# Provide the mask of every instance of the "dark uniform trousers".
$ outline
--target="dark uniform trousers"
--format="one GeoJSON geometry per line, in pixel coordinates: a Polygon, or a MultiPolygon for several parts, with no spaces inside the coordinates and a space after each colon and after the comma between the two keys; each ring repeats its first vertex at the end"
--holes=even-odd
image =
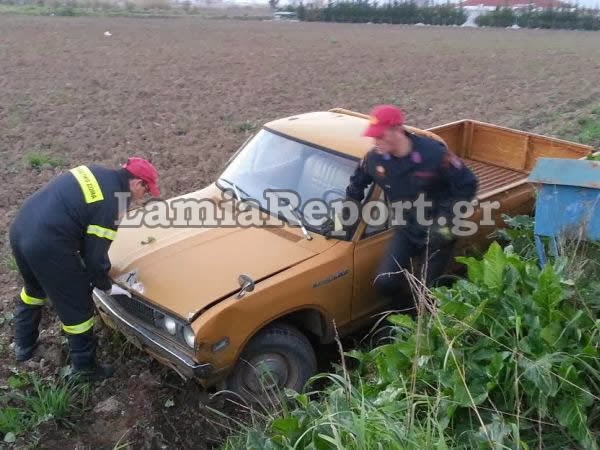
{"type": "Polygon", "coordinates": [[[451,257],[456,243],[456,239],[445,241],[434,240],[428,243],[415,242],[410,237],[407,231],[400,227],[396,228],[386,251],[379,265],[374,283],[374,287],[381,296],[395,299],[395,305],[398,309],[405,310],[414,309],[416,300],[409,281],[403,270],[411,272],[413,258],[420,257],[425,270],[425,286],[430,287],[440,280],[451,257]]]}
{"type": "Polygon", "coordinates": [[[63,330],[67,333],[73,367],[84,369],[93,365],[95,359],[96,343],[93,331],[94,304],[91,295],[90,281],[80,258],[76,252],[70,252],[55,244],[33,248],[22,245],[21,237],[23,228],[18,220],[12,224],[10,231],[10,243],[16,263],[24,281],[24,286],[16,300],[15,329],[15,343],[20,353],[27,354],[33,350],[39,335],[39,327],[42,315],[42,310],[49,298],[63,325],[63,330]]]}
{"type": "Polygon", "coordinates": [[[433,221],[433,225],[419,224],[417,209],[409,209],[405,217],[406,225],[396,225],[393,236],[379,265],[373,285],[380,295],[393,299],[399,309],[415,308],[414,292],[403,270],[412,272],[411,259],[419,255],[421,263],[427,267],[425,284],[429,288],[440,279],[452,255],[457,239],[450,231],[443,232],[444,226],[437,221],[443,216],[448,227],[452,225],[454,214],[453,208],[457,201],[470,201],[476,194],[478,181],[473,172],[442,143],[432,138],[406,132],[413,149],[406,157],[385,156],[372,150],[367,153],[351,176],[346,192],[348,198],[361,203],[365,196],[365,191],[373,182],[381,187],[388,203],[400,201],[414,202],[421,196],[433,204],[429,211],[424,211],[425,219],[433,221]]]}
{"type": "Polygon", "coordinates": [[[31,356],[39,335],[39,328],[44,307],[50,302],[62,323],[62,328],[68,338],[72,368],[76,370],[93,370],[96,365],[96,340],[93,330],[95,309],[92,294],[93,287],[108,289],[112,285],[106,274],[110,266],[107,256],[107,251],[116,231],[115,220],[118,214],[116,202],[111,196],[113,192],[127,190],[126,179],[122,172],[96,168],[92,171],[85,171],[85,183],[67,173],[28,199],[12,224],[9,233],[10,245],[25,286],[16,299],[14,327],[15,349],[18,359],[25,360],[31,356]],[[103,197],[96,201],[92,196],[103,191],[103,197]],[[94,190],[90,190],[85,186],[92,186],[94,190]]]}

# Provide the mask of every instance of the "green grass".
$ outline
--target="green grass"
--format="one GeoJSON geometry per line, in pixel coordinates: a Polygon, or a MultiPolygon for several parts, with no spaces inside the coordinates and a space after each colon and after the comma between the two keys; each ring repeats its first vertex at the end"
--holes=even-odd
{"type": "Polygon", "coordinates": [[[28,164],[30,168],[39,170],[48,167],[54,168],[66,165],[62,158],[54,157],[54,156],[39,152],[32,152],[27,155],[26,159],[28,164]]]}
{"type": "Polygon", "coordinates": [[[37,5],[18,5],[0,4],[0,14],[8,14],[31,15],[49,15],[53,13],[55,8],[48,7],[37,5]]]}
{"type": "Polygon", "coordinates": [[[580,143],[594,146],[595,147],[600,147],[600,105],[598,106],[593,106],[589,112],[580,116],[576,123],[569,127],[563,128],[565,134],[569,138],[580,143]]]}
{"type": "Polygon", "coordinates": [[[132,16],[141,15],[145,16],[152,15],[176,15],[173,13],[167,13],[166,10],[152,11],[130,6],[125,8],[111,7],[93,7],[85,6],[65,5],[49,6],[33,4],[23,5],[12,5],[0,4],[0,14],[11,15],[44,16],[50,16],[50,15],[67,17],[76,16],[132,16]]]}
{"type": "Polygon", "coordinates": [[[99,17],[103,16],[114,17],[124,16],[129,17],[164,18],[187,16],[195,16],[208,19],[221,19],[258,20],[270,18],[270,16],[250,14],[235,15],[235,13],[217,14],[209,8],[190,7],[186,4],[176,7],[159,0],[155,5],[141,6],[128,2],[122,7],[114,5],[108,3],[104,4],[90,5],[83,2],[72,2],[62,5],[26,4],[22,5],[16,4],[0,4],[0,15],[50,16],[94,16],[99,17]]]}
{"type": "Polygon", "coordinates": [[[244,133],[253,132],[257,127],[256,123],[246,120],[248,121],[241,122],[234,125],[233,128],[234,133],[244,133]]]}
{"type": "Polygon", "coordinates": [[[71,417],[75,415],[88,400],[90,392],[89,386],[84,384],[77,384],[75,380],[41,378],[33,373],[17,373],[9,378],[7,386],[3,387],[6,391],[0,399],[0,433],[10,440],[20,435],[32,436],[38,426],[45,422],[53,421],[62,425],[69,425],[71,417]]]}
{"type": "Polygon", "coordinates": [[[244,427],[244,433],[232,436],[224,443],[223,450],[255,448],[301,448],[358,450],[367,449],[407,449],[444,448],[446,440],[442,429],[436,425],[436,418],[440,404],[438,397],[421,396],[413,398],[414,402],[401,402],[392,406],[375,402],[368,396],[368,387],[360,384],[354,385],[349,378],[332,374],[325,377],[331,385],[322,401],[310,400],[308,395],[299,395],[289,394],[290,408],[277,416],[262,416],[249,427],[244,427]],[[426,418],[413,426],[407,426],[407,417],[412,406],[417,403],[424,405],[426,418]],[[265,435],[274,437],[265,441],[265,435]]]}
{"type": "Polygon", "coordinates": [[[8,270],[14,272],[18,271],[18,267],[15,259],[14,256],[10,255],[5,258],[4,264],[8,270]]]}
{"type": "Polygon", "coordinates": [[[581,130],[578,135],[578,140],[585,144],[596,144],[600,143],[600,117],[596,118],[586,118],[579,121],[579,125],[581,126],[581,130]]]}
{"type": "Polygon", "coordinates": [[[110,8],[96,8],[83,6],[65,5],[50,6],[34,4],[14,5],[0,4],[0,14],[11,15],[42,16],[63,16],[67,17],[72,16],[106,16],[133,15],[142,13],[142,10],[132,9],[123,9],[114,7],[110,8]]]}
{"type": "Polygon", "coordinates": [[[556,133],[557,137],[582,144],[591,145],[596,150],[600,150],[600,105],[595,104],[583,111],[580,112],[577,117],[571,119],[566,121],[561,117],[553,118],[552,122],[557,124],[556,133]]]}
{"type": "Polygon", "coordinates": [[[121,333],[107,327],[105,336],[102,344],[110,354],[117,355],[117,361],[124,361],[134,356],[139,356],[143,354],[121,333]]]}

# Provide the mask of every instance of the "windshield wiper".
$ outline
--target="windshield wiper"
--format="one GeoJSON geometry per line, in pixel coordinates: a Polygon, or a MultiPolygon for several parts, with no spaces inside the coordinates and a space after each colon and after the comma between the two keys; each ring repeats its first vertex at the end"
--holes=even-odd
{"type": "Polygon", "coordinates": [[[240,192],[244,193],[245,197],[246,198],[250,196],[242,189],[238,188],[238,186],[234,183],[229,180],[222,178],[218,179],[227,183],[233,187],[236,196],[239,201],[242,201],[243,199],[240,194],[240,192]]]}
{"type": "Polygon", "coordinates": [[[298,221],[303,233],[307,240],[312,240],[312,237],[308,232],[304,224],[304,219],[300,212],[294,210],[291,205],[291,204],[288,203],[288,207],[290,211],[298,221]]]}
{"type": "Polygon", "coordinates": [[[296,219],[301,228],[302,231],[304,235],[307,240],[312,240],[312,236],[308,233],[308,231],[305,226],[304,223],[303,217],[298,217],[301,215],[296,211],[295,211],[291,205],[291,204],[288,199],[285,199],[280,196],[277,192],[273,191],[272,192],[278,199],[283,201],[289,209],[292,214],[296,219]]]}

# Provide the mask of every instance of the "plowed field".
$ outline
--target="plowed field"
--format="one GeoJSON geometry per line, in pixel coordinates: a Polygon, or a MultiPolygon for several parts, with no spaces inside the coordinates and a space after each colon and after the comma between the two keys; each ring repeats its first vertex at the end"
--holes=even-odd
{"type": "MultiPolygon", "coordinates": [[[[92,161],[114,166],[133,154],[151,158],[160,170],[163,196],[168,197],[199,188],[212,180],[226,160],[259,124],[283,115],[338,106],[366,112],[376,103],[387,102],[402,105],[412,126],[427,127],[466,118],[555,135],[563,117],[571,117],[600,98],[600,34],[562,31],[464,29],[460,28],[200,20],[191,18],[165,19],[19,17],[0,18],[0,229],[3,241],[0,274],[0,315],[7,320],[20,285],[16,272],[11,269],[6,234],[11,220],[23,199],[63,169],[92,161]],[[32,168],[32,153],[53,156],[53,164],[32,168]]],[[[121,437],[135,448],[209,448],[218,441],[220,433],[204,416],[200,407],[207,395],[141,355],[102,333],[101,343],[106,359],[117,364],[117,377],[95,388],[90,408],[73,420],[73,428],[47,426],[37,429],[41,448],[112,448],[121,437]],[[93,406],[114,395],[121,406],[111,413],[93,413],[93,406]]],[[[51,310],[44,321],[43,347],[27,369],[50,376],[66,362],[66,348],[51,310]]],[[[12,340],[12,321],[0,321],[0,385],[4,385],[14,365],[9,345],[12,340]]]]}

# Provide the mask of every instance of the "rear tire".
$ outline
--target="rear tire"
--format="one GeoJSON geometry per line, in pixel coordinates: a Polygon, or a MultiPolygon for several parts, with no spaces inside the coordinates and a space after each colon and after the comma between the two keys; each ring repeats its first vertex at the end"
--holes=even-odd
{"type": "Polygon", "coordinates": [[[284,394],[284,389],[291,389],[300,393],[308,379],[316,373],[317,369],[316,355],[308,338],[294,326],[283,323],[270,325],[258,333],[247,345],[227,380],[227,388],[236,393],[252,404],[261,404],[265,406],[275,403],[279,403],[284,394]]]}

